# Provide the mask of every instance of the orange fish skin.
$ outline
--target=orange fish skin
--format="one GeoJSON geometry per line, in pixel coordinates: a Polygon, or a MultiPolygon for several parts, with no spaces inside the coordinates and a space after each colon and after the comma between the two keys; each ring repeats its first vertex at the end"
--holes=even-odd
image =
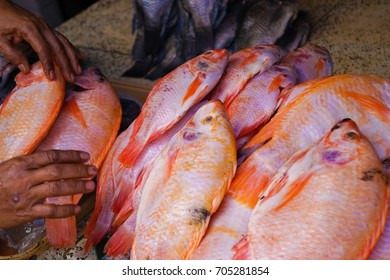
{"type": "Polygon", "coordinates": [[[219,100],[214,100],[203,106],[179,133],[175,136],[154,161],[150,175],[141,183],[145,184],[138,211],[136,225],[135,236],[131,252],[131,259],[188,259],[191,253],[198,245],[207,228],[210,217],[217,209],[230,184],[236,168],[236,151],[235,140],[230,123],[227,118],[223,105],[219,100]]]}
{"type": "Polygon", "coordinates": [[[46,78],[41,64],[38,62],[33,64],[29,73],[25,74],[21,72],[15,77],[16,86],[8,96],[0,108],[0,162],[19,156],[31,153],[38,145],[47,134],[59,113],[64,100],[65,90],[65,82],[61,73],[55,67],[56,75],[56,79],[51,81],[46,78]]]}
{"type": "Polygon", "coordinates": [[[219,99],[227,106],[246,84],[248,80],[258,73],[262,73],[268,69],[282,57],[282,53],[279,47],[275,45],[269,45],[265,44],[249,48],[246,48],[234,53],[230,57],[223,76],[211,93],[210,92],[211,99],[219,99]]]}
{"type": "Polygon", "coordinates": [[[225,105],[228,117],[231,122],[236,138],[240,138],[246,135],[268,121],[276,109],[277,101],[282,88],[290,88],[295,85],[296,75],[295,69],[289,66],[279,65],[274,65],[262,74],[258,74],[251,78],[243,88],[228,105],[225,105]]]}
{"type": "Polygon", "coordinates": [[[235,259],[367,259],[383,230],[387,214],[390,192],[381,162],[372,146],[353,121],[348,119],[340,122],[333,127],[320,142],[296,153],[278,172],[269,185],[253,211],[249,222],[247,236],[235,246],[235,259]]]}
{"type": "MultiPolygon", "coordinates": [[[[119,99],[114,89],[106,78],[105,78],[96,67],[91,67],[83,71],[82,75],[76,76],[74,85],[70,87],[64,105],[53,126],[46,137],[37,148],[37,150],[49,150],[53,149],[62,150],[79,150],[87,152],[91,155],[88,163],[100,168],[117,135],[121,120],[121,107],[119,99]]],[[[49,243],[54,247],[71,247],[75,245],[76,239],[76,225],[74,217],[69,218],[57,219],[46,219],[46,230],[49,243]]],[[[82,195],[77,196],[53,197],[46,199],[46,203],[63,204],[78,203],[82,195]]]]}
{"type": "Polygon", "coordinates": [[[353,118],[363,133],[370,140],[382,161],[390,156],[390,117],[387,80],[378,76],[345,74],[322,79],[307,89],[273,117],[245,146],[242,151],[254,145],[262,145],[245,159],[239,167],[231,187],[236,184],[256,186],[261,192],[279,168],[297,151],[318,140],[338,121],[345,118],[353,118]]]}
{"type": "Polygon", "coordinates": [[[227,50],[223,49],[217,50],[210,50],[186,62],[159,80],[152,89],[147,98],[143,106],[140,114],[134,122],[134,127],[129,144],[120,155],[119,160],[128,167],[133,166],[146,144],[152,141],[158,137],[165,131],[174,125],[185,113],[190,107],[199,102],[213,89],[221,77],[228,61],[229,54],[227,50]]]}
{"type": "MultiPolygon", "coordinates": [[[[376,244],[374,249],[370,255],[369,258],[371,260],[390,260],[390,219],[389,210],[388,212],[387,218],[386,222],[385,227],[381,235],[381,236],[376,244]]],[[[390,163],[389,159],[384,160],[386,161],[382,161],[384,168],[385,173],[389,183],[390,181],[390,163]]],[[[390,204],[390,199],[388,203],[390,204]]],[[[390,185],[387,186],[390,188],[390,185]]]]}

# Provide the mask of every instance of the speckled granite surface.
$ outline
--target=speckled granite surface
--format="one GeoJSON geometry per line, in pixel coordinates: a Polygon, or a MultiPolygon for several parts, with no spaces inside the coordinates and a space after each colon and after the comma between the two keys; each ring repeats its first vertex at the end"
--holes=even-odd
{"type": "MultiPolygon", "coordinates": [[[[390,58],[390,0],[299,0],[301,9],[307,11],[313,27],[309,42],[328,48],[333,58],[335,74],[352,73],[375,74],[390,78],[390,68],[389,64],[390,58]]],[[[128,69],[131,62],[129,55],[131,46],[131,17],[130,12],[132,5],[132,0],[101,0],[80,14],[63,24],[58,28],[73,44],[81,49],[85,56],[85,64],[99,67],[108,77],[125,80],[130,78],[120,78],[121,74],[128,69]]],[[[96,255],[92,252],[85,255],[82,248],[85,241],[81,236],[76,248],[69,250],[49,250],[38,258],[42,259],[95,259],[96,255]]]]}

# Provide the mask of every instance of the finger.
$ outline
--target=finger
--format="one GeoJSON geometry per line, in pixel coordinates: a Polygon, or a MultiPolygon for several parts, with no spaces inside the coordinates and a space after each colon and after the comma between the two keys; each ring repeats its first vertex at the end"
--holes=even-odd
{"type": "Polygon", "coordinates": [[[12,46],[10,41],[4,38],[0,38],[0,52],[3,54],[5,58],[18,67],[20,71],[24,73],[28,73],[30,70],[30,66],[27,59],[21,51],[16,48],[12,46]]]}
{"type": "Polygon", "coordinates": [[[60,33],[59,32],[55,32],[55,34],[58,39],[62,44],[66,54],[70,61],[71,66],[75,74],[80,75],[82,71],[81,67],[79,64],[79,60],[81,56],[81,55],[77,49],[69,42],[67,38],[60,33]]]}
{"type": "Polygon", "coordinates": [[[22,35],[25,40],[29,43],[38,55],[40,61],[43,67],[46,77],[51,80],[55,79],[55,74],[54,67],[51,50],[47,42],[44,38],[39,30],[33,25],[31,29],[22,31],[22,35]]]}
{"type": "Polygon", "coordinates": [[[45,182],[49,182],[53,181],[73,179],[90,178],[94,177],[97,173],[97,170],[95,166],[82,164],[52,164],[38,169],[30,170],[29,182],[33,185],[41,184],[45,182]]]}
{"type": "Polygon", "coordinates": [[[42,33],[46,38],[48,43],[51,48],[52,52],[52,53],[56,55],[54,56],[58,66],[61,70],[64,77],[66,81],[71,83],[74,82],[74,74],[68,57],[66,52],[63,47],[62,43],[57,37],[46,24],[42,24],[42,33]]]}
{"type": "Polygon", "coordinates": [[[88,180],[69,180],[67,181],[54,181],[45,183],[31,188],[31,195],[37,200],[42,200],[48,197],[53,197],[70,195],[86,193],[92,192],[95,188],[95,182],[88,180]]]}
{"type": "Polygon", "coordinates": [[[61,150],[49,150],[47,151],[42,151],[36,152],[32,154],[21,157],[26,163],[28,168],[34,169],[42,167],[47,165],[59,163],[79,163],[86,162],[91,156],[87,153],[82,151],[68,150],[65,151],[61,150]]]}
{"type": "Polygon", "coordinates": [[[32,207],[31,212],[32,215],[37,218],[63,218],[75,215],[79,213],[81,209],[80,206],[71,204],[58,205],[52,204],[37,204],[32,207]]]}

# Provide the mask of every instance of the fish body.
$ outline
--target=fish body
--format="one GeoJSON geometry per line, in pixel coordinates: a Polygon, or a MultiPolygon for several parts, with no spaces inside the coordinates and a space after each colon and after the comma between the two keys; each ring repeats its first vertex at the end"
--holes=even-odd
{"type": "Polygon", "coordinates": [[[236,167],[236,150],[234,136],[223,105],[220,101],[214,100],[203,106],[179,133],[174,136],[169,143],[154,161],[149,174],[142,183],[145,184],[138,211],[136,223],[135,236],[131,252],[131,259],[187,259],[198,245],[207,228],[210,217],[217,209],[228,188],[236,167]]]}
{"type": "Polygon", "coordinates": [[[139,156],[146,144],[152,141],[176,123],[185,113],[190,107],[203,99],[217,83],[222,75],[228,59],[228,52],[224,49],[209,51],[188,61],[171,72],[158,81],[152,89],[147,98],[143,106],[140,114],[134,122],[133,134],[130,137],[129,144],[121,154],[119,160],[128,167],[132,166],[139,156]]]}
{"type": "MultiPolygon", "coordinates": [[[[99,168],[113,143],[117,135],[121,120],[121,106],[117,94],[109,82],[100,72],[96,67],[87,68],[81,75],[75,77],[74,85],[69,88],[65,102],[62,109],[49,133],[36,149],[39,150],[79,150],[87,152],[91,155],[88,163],[94,165],[99,168]]],[[[46,219],[46,231],[49,242],[53,247],[70,247],[75,245],[77,232],[76,227],[75,216],[59,219],[46,219]]],[[[56,204],[65,204],[78,203],[82,195],[74,196],[64,196],[47,198],[45,203],[56,204]]]]}
{"type": "Polygon", "coordinates": [[[259,45],[254,47],[243,49],[231,55],[230,57],[224,74],[219,82],[210,94],[212,99],[219,99],[227,106],[242,89],[248,81],[251,78],[258,73],[262,73],[268,69],[281,58],[281,53],[280,48],[274,45],[259,45]]]}
{"type": "Polygon", "coordinates": [[[389,190],[380,160],[372,146],[360,131],[353,121],[347,119],[338,123],[322,138],[320,142],[299,151],[280,169],[258,202],[252,213],[249,222],[247,235],[235,246],[235,259],[366,259],[375,245],[383,229],[387,214],[389,194],[389,190]]]}
{"type": "Polygon", "coordinates": [[[332,75],[333,64],[332,59],[329,52],[326,48],[315,45],[307,45],[288,53],[281,59],[280,63],[290,65],[296,68],[297,72],[297,84],[299,84],[313,79],[325,77],[332,75]]]}
{"type": "Polygon", "coordinates": [[[7,160],[14,157],[30,153],[34,150],[47,134],[59,113],[64,100],[65,90],[65,82],[61,74],[56,67],[56,79],[51,81],[46,78],[41,64],[38,62],[31,66],[33,67],[28,74],[20,73],[15,78],[16,83],[15,87],[5,100],[0,109],[0,162],[7,160]]]}
{"type": "Polygon", "coordinates": [[[263,0],[261,1],[257,1],[253,4],[250,7],[246,13],[241,27],[237,35],[237,44],[238,50],[260,44],[274,44],[284,33],[288,25],[296,18],[298,10],[296,3],[292,3],[291,1],[283,1],[263,0]]]}
{"type": "Polygon", "coordinates": [[[238,168],[232,184],[232,188],[235,184],[246,186],[245,185],[257,190],[260,195],[276,172],[294,153],[318,140],[340,119],[351,118],[357,123],[360,129],[373,145],[381,160],[388,158],[390,153],[390,118],[388,84],[387,80],[378,76],[345,74],[322,79],[307,89],[273,117],[246,145],[243,150],[259,145],[261,146],[251,153],[238,168]]]}
{"type": "Polygon", "coordinates": [[[296,77],[296,72],[294,68],[287,66],[279,65],[275,65],[262,74],[258,74],[251,78],[244,87],[232,101],[226,107],[227,114],[232,125],[236,138],[241,138],[267,122],[273,114],[276,108],[278,98],[282,89],[287,89],[292,87],[295,85],[296,77]]]}

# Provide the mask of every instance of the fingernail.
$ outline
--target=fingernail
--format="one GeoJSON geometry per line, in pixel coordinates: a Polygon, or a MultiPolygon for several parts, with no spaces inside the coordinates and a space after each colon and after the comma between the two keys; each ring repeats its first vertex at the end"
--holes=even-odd
{"type": "Polygon", "coordinates": [[[89,153],[83,152],[80,153],[80,158],[83,160],[88,160],[90,157],[89,153]]]}
{"type": "Polygon", "coordinates": [[[86,189],[89,191],[93,191],[95,187],[95,185],[93,181],[88,181],[85,185],[86,189]]]}
{"type": "Polygon", "coordinates": [[[27,67],[23,64],[19,64],[18,67],[21,72],[25,73],[29,72],[28,71],[27,67]]]}
{"type": "Polygon", "coordinates": [[[97,168],[92,166],[88,168],[88,174],[91,175],[96,175],[97,173],[97,168]]]}
{"type": "Polygon", "coordinates": [[[69,74],[70,82],[73,82],[74,80],[74,74],[72,73],[69,74]]]}
{"type": "Polygon", "coordinates": [[[74,212],[76,214],[77,214],[81,211],[81,207],[77,205],[76,207],[75,205],[74,212]]]}
{"type": "Polygon", "coordinates": [[[49,73],[49,77],[52,81],[53,80],[55,79],[55,75],[54,70],[50,70],[49,73]]]}

